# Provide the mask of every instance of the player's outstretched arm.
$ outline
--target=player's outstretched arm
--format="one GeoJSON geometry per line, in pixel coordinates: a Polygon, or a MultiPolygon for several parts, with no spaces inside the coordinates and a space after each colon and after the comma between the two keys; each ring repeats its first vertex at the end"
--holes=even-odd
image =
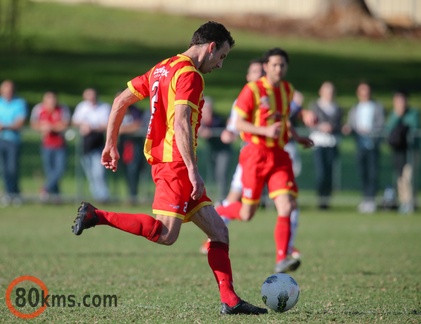
{"type": "Polygon", "coordinates": [[[300,144],[305,148],[309,148],[314,146],[314,142],[308,137],[302,137],[296,132],[295,128],[291,125],[289,125],[289,131],[291,136],[296,142],[300,144]]]}
{"type": "Polygon", "coordinates": [[[117,171],[118,161],[120,157],[117,147],[119,130],[123,119],[127,109],[131,105],[139,100],[128,88],[125,90],[115,98],[112,106],[110,115],[108,121],[107,128],[106,141],[104,149],[102,153],[101,162],[104,167],[111,170],[115,173],[117,171]]]}

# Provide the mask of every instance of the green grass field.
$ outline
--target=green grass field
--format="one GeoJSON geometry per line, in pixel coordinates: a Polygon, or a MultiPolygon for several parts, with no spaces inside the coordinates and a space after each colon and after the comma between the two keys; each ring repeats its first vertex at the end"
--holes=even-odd
{"type": "MultiPolygon", "coordinates": [[[[79,237],[74,236],[70,229],[77,206],[33,206],[11,207],[1,210],[0,245],[0,318],[1,322],[18,322],[18,318],[11,314],[5,303],[5,290],[14,278],[24,275],[35,276],[44,282],[51,295],[74,295],[79,302],[85,295],[116,295],[117,307],[48,307],[34,322],[62,323],[66,322],[91,323],[267,323],[419,323],[421,318],[420,289],[421,247],[421,224],[417,216],[398,216],[393,213],[379,213],[369,216],[360,215],[350,210],[342,209],[322,213],[311,209],[302,210],[300,226],[296,244],[303,254],[303,264],[293,275],[300,285],[301,293],[299,302],[293,309],[283,314],[271,312],[261,317],[247,316],[220,317],[219,312],[219,298],[216,286],[205,256],[199,254],[198,248],[204,237],[193,224],[184,224],[179,241],[172,247],[160,246],[138,237],[111,228],[99,226],[88,230],[79,237]]],[[[251,224],[236,222],[230,224],[231,256],[236,290],[244,299],[262,306],[260,287],[264,279],[272,273],[274,264],[274,247],[272,235],[275,213],[272,208],[259,211],[251,224]]],[[[122,206],[106,206],[111,210],[136,211],[122,206]]],[[[16,308],[23,312],[33,312],[30,307],[16,308]]],[[[31,287],[40,288],[26,281],[27,292],[31,287]]],[[[148,206],[138,210],[149,213],[148,206]]],[[[11,295],[13,301],[17,296],[15,290],[11,295]]]]}

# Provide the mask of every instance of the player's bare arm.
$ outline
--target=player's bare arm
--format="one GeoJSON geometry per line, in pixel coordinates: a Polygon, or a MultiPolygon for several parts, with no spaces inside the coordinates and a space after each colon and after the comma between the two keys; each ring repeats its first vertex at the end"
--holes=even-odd
{"type": "Polygon", "coordinates": [[[175,113],[174,128],[176,143],[178,149],[188,170],[190,182],[192,183],[193,188],[191,196],[195,200],[200,198],[204,192],[204,183],[199,173],[194,153],[193,144],[192,126],[190,122],[191,114],[191,108],[187,105],[175,105],[175,113]]]}
{"type": "Polygon", "coordinates": [[[123,119],[127,109],[131,105],[139,100],[128,88],[115,98],[112,106],[110,115],[108,121],[107,128],[106,141],[104,149],[102,153],[101,164],[106,168],[111,170],[115,173],[117,171],[118,161],[120,157],[117,147],[119,130],[123,119]]]}
{"type": "Polygon", "coordinates": [[[300,144],[305,148],[309,148],[313,146],[314,146],[314,144],[312,140],[308,137],[303,137],[298,134],[293,126],[289,123],[289,131],[291,136],[296,142],[300,144]]]}
{"type": "Polygon", "coordinates": [[[236,121],[236,129],[241,132],[251,133],[252,134],[265,136],[271,138],[275,138],[279,137],[281,130],[281,122],[276,122],[271,125],[267,126],[256,126],[251,123],[247,121],[242,117],[240,116],[239,115],[236,121]]]}

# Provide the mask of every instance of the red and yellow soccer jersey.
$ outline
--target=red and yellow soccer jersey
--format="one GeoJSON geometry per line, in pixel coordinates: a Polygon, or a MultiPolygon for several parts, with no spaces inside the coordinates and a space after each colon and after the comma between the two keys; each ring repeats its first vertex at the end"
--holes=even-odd
{"type": "Polygon", "coordinates": [[[250,82],[244,86],[238,97],[236,104],[234,108],[245,120],[256,126],[268,126],[279,121],[282,123],[280,137],[275,139],[249,133],[241,132],[241,137],[245,142],[263,145],[267,147],[273,147],[277,146],[282,147],[288,142],[288,128],[287,124],[289,119],[290,107],[294,90],[293,86],[288,81],[281,81],[280,86],[275,88],[270,85],[266,77],[264,76],[255,82],[250,82]]]}
{"type": "Polygon", "coordinates": [[[203,105],[203,99],[204,81],[203,77],[195,67],[190,58],[184,55],[178,55],[164,60],[156,65],[146,73],[133,79],[127,83],[129,88],[140,100],[150,96],[151,117],[147,132],[144,148],[144,153],[149,164],[154,164],[164,162],[184,161],[176,145],[174,129],[175,105],[184,104],[191,106],[191,125],[193,137],[193,144],[194,150],[196,153],[197,141],[197,132],[200,125],[201,113],[201,109],[203,105]]]}

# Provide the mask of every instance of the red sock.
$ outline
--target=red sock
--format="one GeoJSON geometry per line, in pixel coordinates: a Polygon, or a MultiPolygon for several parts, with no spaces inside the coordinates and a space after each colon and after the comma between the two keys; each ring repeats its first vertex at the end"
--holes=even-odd
{"type": "Polygon", "coordinates": [[[287,254],[289,241],[290,237],[290,218],[283,216],[278,216],[274,231],[274,237],[276,248],[276,263],[286,258],[287,254]]]}
{"type": "Polygon", "coordinates": [[[108,225],[133,234],[136,235],[142,236],[151,241],[156,242],[160,236],[162,229],[162,222],[149,215],[145,214],[136,214],[122,213],[110,212],[102,210],[95,210],[99,220],[98,225],[108,225]]]}
{"type": "Polygon", "coordinates": [[[240,202],[234,202],[226,206],[221,205],[216,208],[216,210],[221,217],[223,216],[224,217],[230,219],[241,219],[240,216],[240,210],[242,206],[242,203],[240,202]]]}
{"type": "Polygon", "coordinates": [[[241,300],[234,291],[233,284],[232,271],[229,256],[229,248],[226,243],[218,242],[210,242],[209,246],[208,255],[208,262],[213,272],[219,287],[221,302],[228,304],[229,308],[235,306],[241,300]]]}

